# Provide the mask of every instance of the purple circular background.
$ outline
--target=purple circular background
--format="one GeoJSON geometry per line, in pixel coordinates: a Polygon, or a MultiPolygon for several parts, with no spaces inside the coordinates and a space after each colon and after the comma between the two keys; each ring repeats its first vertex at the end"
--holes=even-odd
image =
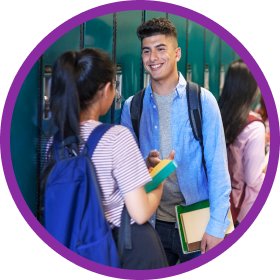
{"type": "Polygon", "coordinates": [[[246,231],[257,217],[263,206],[270,192],[274,179],[276,173],[279,155],[279,123],[275,103],[269,86],[260,68],[251,55],[241,43],[225,29],[210,19],[198,13],[183,7],[171,4],[161,2],[143,1],[128,1],[104,5],[84,12],[70,19],[55,29],[38,44],[23,63],[12,84],[5,103],[1,125],[1,151],[4,173],[12,196],[19,210],[29,225],[45,243],[62,256],[74,263],[86,269],[103,275],[125,279],[155,279],[173,276],[192,270],[210,261],[220,255],[237,241],[246,231]],[[205,254],[188,262],[173,267],[156,270],[142,271],[137,271],[118,269],[101,265],[88,260],[76,254],[65,247],[50,235],[40,224],[30,210],[25,201],[18,187],[12,164],[10,150],[10,129],[13,111],[18,94],[25,79],[34,64],[46,50],[52,44],[65,33],[84,22],[103,15],[116,12],[127,11],[130,10],[152,10],[166,12],[187,18],[205,27],[220,37],[236,51],[250,69],[256,79],[264,98],[269,116],[271,131],[271,151],[267,171],[263,185],[259,195],[252,208],[238,228],[221,243],[217,246],[205,254]]]}

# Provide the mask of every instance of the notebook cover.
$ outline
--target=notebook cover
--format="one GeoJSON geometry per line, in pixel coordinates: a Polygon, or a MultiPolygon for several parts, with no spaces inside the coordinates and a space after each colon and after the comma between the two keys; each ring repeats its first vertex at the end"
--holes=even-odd
{"type": "Polygon", "coordinates": [[[197,210],[206,208],[210,206],[209,204],[209,200],[205,200],[200,202],[199,202],[186,206],[180,206],[182,205],[175,206],[176,215],[178,228],[181,242],[182,248],[184,253],[187,254],[188,252],[187,245],[185,241],[184,234],[184,232],[180,216],[183,213],[189,212],[197,210]]]}
{"type": "Polygon", "coordinates": [[[148,193],[153,190],[164,180],[173,172],[176,170],[177,166],[176,162],[173,160],[162,160],[153,170],[150,174],[152,178],[152,181],[151,181],[145,185],[145,189],[147,193],[148,193]]]}
{"type": "MultiPolygon", "coordinates": [[[[194,240],[194,242],[187,244],[186,239],[187,241],[187,235],[185,231],[183,226],[184,224],[182,219],[181,218],[181,214],[191,212],[196,210],[200,210],[205,208],[209,208],[209,200],[205,200],[188,206],[183,206],[179,205],[175,207],[176,209],[177,220],[180,236],[182,247],[182,249],[184,253],[185,254],[199,250],[200,250],[201,240],[197,241],[198,240],[194,240]]],[[[228,217],[230,221],[230,223],[226,231],[225,238],[234,230],[234,226],[232,216],[230,209],[229,210],[228,217]]],[[[207,227],[208,222],[203,226],[207,227]]],[[[209,218],[210,216],[210,211],[209,213],[209,218]]]]}

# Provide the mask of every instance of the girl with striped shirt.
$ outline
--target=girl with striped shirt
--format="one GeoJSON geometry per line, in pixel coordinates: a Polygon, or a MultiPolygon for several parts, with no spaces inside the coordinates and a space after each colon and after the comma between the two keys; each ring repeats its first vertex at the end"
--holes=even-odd
{"type": "MultiPolygon", "coordinates": [[[[106,219],[112,228],[115,240],[117,242],[119,229],[121,225],[121,215],[125,204],[131,219],[132,250],[125,249],[121,262],[122,268],[131,269],[153,269],[168,266],[164,251],[155,230],[147,221],[156,210],[162,197],[163,183],[154,190],[147,194],[143,186],[152,179],[136,143],[128,129],[119,125],[115,125],[106,132],[100,140],[93,154],[91,159],[95,166],[97,176],[101,190],[101,197],[106,219]]],[[[78,52],[70,51],[63,54],[56,60],[53,69],[51,93],[51,102],[52,122],[59,130],[61,137],[65,139],[72,135],[80,135],[85,142],[91,132],[100,124],[99,117],[107,113],[111,106],[115,96],[115,89],[114,85],[115,69],[114,65],[107,54],[97,49],[87,48],[78,52]]],[[[43,183],[55,163],[55,161],[51,144],[48,153],[48,161],[43,174],[43,183]]],[[[81,145],[72,148],[78,153],[82,149],[81,145]]]]}

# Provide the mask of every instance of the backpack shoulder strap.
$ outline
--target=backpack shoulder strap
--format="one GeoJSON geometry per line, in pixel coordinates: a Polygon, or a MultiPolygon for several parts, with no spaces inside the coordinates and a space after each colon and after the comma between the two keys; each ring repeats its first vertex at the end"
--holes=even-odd
{"type": "Polygon", "coordinates": [[[143,101],[145,93],[146,88],[145,88],[136,93],[132,99],[130,108],[131,120],[133,128],[133,129],[138,140],[139,145],[140,145],[139,140],[139,133],[140,121],[142,113],[143,107],[143,101]]]}
{"type": "Polygon", "coordinates": [[[246,126],[255,121],[258,121],[263,123],[264,125],[265,127],[265,125],[264,121],[253,115],[250,115],[249,113],[246,123],[245,127],[246,126]]]}
{"type": "Polygon", "coordinates": [[[195,83],[191,82],[187,82],[186,90],[188,106],[188,110],[190,122],[195,139],[198,140],[202,150],[202,161],[205,172],[207,179],[207,171],[206,164],[204,156],[203,135],[202,132],[202,115],[201,94],[201,89],[199,85],[195,83]]]}
{"type": "Polygon", "coordinates": [[[88,156],[86,157],[91,158],[92,155],[99,141],[106,132],[107,131],[112,127],[115,125],[111,124],[102,124],[100,125],[99,125],[93,130],[89,136],[87,141],[81,153],[81,155],[88,156]]]}

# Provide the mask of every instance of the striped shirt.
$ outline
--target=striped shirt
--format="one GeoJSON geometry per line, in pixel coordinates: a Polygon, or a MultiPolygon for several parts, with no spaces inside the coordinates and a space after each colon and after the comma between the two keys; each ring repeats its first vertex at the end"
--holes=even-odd
{"type": "MultiPolygon", "coordinates": [[[[104,134],[97,145],[91,159],[95,167],[97,176],[101,190],[101,198],[106,218],[112,228],[115,226],[119,227],[121,222],[121,215],[124,204],[124,196],[130,192],[142,186],[152,180],[144,160],[132,135],[128,129],[119,125],[115,125],[104,134]]],[[[90,120],[80,124],[80,135],[85,142],[94,128],[101,124],[101,122],[90,120]]],[[[131,219],[131,224],[135,222],[131,219]]]]}

